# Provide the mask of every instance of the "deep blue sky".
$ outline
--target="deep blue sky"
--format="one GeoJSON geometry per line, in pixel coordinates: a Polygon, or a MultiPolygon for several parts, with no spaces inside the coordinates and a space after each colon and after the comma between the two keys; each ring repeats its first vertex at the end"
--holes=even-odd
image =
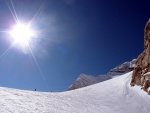
{"type": "MultiPolygon", "coordinates": [[[[143,51],[144,27],[150,16],[150,8],[149,6],[150,2],[143,0],[73,0],[46,0],[48,1],[40,0],[12,0],[18,17],[20,21],[26,22],[30,21],[40,7],[40,10],[33,24],[33,28],[39,33],[37,40],[33,40],[34,43],[30,45],[37,62],[36,64],[31,53],[22,52],[20,49],[12,47],[8,51],[3,57],[2,55],[12,44],[10,35],[4,32],[0,32],[0,86],[5,87],[29,90],[34,90],[35,88],[39,91],[65,91],[76,79],[82,73],[95,76],[107,73],[112,68],[126,61],[130,61],[138,56],[143,51]]],[[[8,6],[11,6],[11,0],[0,0],[0,30],[10,29],[15,23],[8,6]]]]}

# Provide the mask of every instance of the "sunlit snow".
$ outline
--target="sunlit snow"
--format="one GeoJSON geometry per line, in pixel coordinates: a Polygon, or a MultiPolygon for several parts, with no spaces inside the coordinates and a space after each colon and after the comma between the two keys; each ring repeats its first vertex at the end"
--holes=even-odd
{"type": "Polygon", "coordinates": [[[129,85],[131,77],[132,72],[123,75],[100,83],[83,88],[75,90],[64,92],[58,93],[54,93],[48,92],[50,93],[31,91],[26,91],[13,89],[5,88],[0,88],[0,99],[1,97],[0,106],[0,113],[11,113],[9,112],[16,113],[69,113],[149,113],[150,109],[149,104],[150,106],[150,96],[145,92],[141,90],[139,86],[131,87],[129,85]]]}

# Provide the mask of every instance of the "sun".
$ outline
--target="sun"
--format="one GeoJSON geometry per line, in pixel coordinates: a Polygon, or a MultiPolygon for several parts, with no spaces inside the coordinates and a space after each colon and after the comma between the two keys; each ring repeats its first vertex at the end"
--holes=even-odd
{"type": "Polygon", "coordinates": [[[33,31],[27,23],[27,25],[22,23],[17,23],[10,32],[10,33],[14,40],[15,44],[24,45],[24,44],[28,44],[31,40],[31,39],[34,35],[33,31]]]}

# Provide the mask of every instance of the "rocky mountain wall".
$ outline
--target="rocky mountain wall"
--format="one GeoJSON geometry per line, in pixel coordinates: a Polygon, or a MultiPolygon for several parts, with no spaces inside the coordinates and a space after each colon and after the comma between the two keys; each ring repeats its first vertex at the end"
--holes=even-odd
{"type": "Polygon", "coordinates": [[[140,89],[142,89],[150,94],[149,88],[150,86],[150,19],[146,24],[144,31],[144,51],[139,55],[135,64],[135,67],[133,72],[131,81],[130,85],[132,86],[136,85],[140,85],[142,88],[140,89]]]}

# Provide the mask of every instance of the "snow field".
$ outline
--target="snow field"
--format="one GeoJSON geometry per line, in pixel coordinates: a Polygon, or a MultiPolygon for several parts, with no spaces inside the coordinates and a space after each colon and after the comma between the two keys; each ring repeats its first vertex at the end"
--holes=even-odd
{"type": "Polygon", "coordinates": [[[58,93],[35,92],[33,91],[26,91],[14,89],[4,88],[0,88],[0,113],[149,113],[150,111],[150,96],[145,92],[141,90],[139,86],[131,87],[129,85],[131,77],[132,72],[123,75],[97,84],[75,90],[58,93]]]}

